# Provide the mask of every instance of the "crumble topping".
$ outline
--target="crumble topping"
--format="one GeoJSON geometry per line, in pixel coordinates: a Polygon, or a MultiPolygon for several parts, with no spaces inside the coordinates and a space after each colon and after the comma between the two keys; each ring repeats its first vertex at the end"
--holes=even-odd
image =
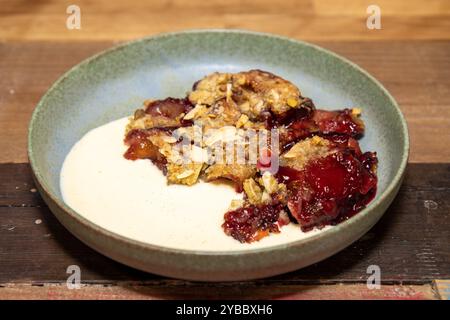
{"type": "Polygon", "coordinates": [[[362,112],[361,108],[348,108],[332,111],[316,109],[311,99],[302,96],[300,91],[294,84],[271,73],[259,70],[252,70],[238,73],[213,73],[196,82],[186,98],[168,98],[161,100],[148,100],[130,118],[126,131],[125,142],[128,148],[124,156],[130,160],[149,159],[163,171],[169,183],[176,184],[193,185],[200,179],[207,181],[226,179],[234,183],[237,192],[243,192],[244,196],[242,200],[233,201],[224,216],[223,231],[241,242],[257,241],[271,233],[278,233],[283,225],[295,222],[304,231],[343,221],[360,211],[375,196],[377,181],[376,172],[377,160],[375,152],[362,152],[357,141],[364,133],[364,124],[360,117],[362,112]]]}
{"type": "Polygon", "coordinates": [[[302,100],[299,89],[291,83],[271,73],[258,70],[253,70],[234,74],[228,73],[214,73],[206,77],[195,84],[193,90],[189,95],[189,100],[194,104],[203,103],[201,104],[213,105],[218,101],[224,99],[228,103],[236,105],[238,110],[253,119],[260,119],[264,112],[269,110],[277,114],[281,114],[287,111],[291,108],[296,108],[301,104],[302,100]]]}
{"type": "Polygon", "coordinates": [[[287,166],[299,170],[303,169],[309,161],[323,157],[331,153],[332,151],[331,145],[330,141],[321,137],[315,135],[310,138],[306,138],[306,139],[299,142],[292,146],[288,151],[281,155],[280,161],[282,166],[287,166]]]}

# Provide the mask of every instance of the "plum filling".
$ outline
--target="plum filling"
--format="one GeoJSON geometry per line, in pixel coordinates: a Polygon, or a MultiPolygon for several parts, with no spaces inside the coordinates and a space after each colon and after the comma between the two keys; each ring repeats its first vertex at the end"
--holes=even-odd
{"type": "Polygon", "coordinates": [[[280,143],[282,150],[287,150],[297,142],[314,134],[327,135],[335,135],[337,134],[346,137],[351,137],[356,138],[362,135],[364,131],[364,123],[352,114],[352,110],[346,109],[336,111],[316,110],[311,106],[310,112],[293,114],[288,117],[278,120],[278,124],[284,126],[285,130],[282,131],[280,135],[280,143]]]}
{"type": "MultiPolygon", "coordinates": [[[[325,139],[330,142],[329,146],[330,154],[308,161],[304,168],[300,170],[287,166],[281,166],[276,175],[279,182],[286,184],[288,192],[287,204],[283,205],[279,203],[261,207],[251,206],[228,212],[225,216],[225,222],[223,226],[225,233],[242,242],[250,242],[258,240],[272,232],[279,232],[279,226],[289,223],[289,216],[285,215],[288,219],[281,225],[278,213],[283,212],[290,213],[292,220],[298,223],[304,233],[316,227],[320,229],[327,225],[335,225],[351,217],[361,210],[372,200],[376,193],[377,180],[376,173],[377,160],[376,153],[372,152],[362,153],[358,141],[349,135],[342,133],[320,134],[325,139]],[[266,208],[273,207],[273,211],[266,208]]],[[[258,168],[263,169],[266,167],[258,163],[258,168]]]]}
{"type": "Polygon", "coordinates": [[[156,134],[161,131],[166,132],[169,130],[167,129],[151,129],[149,130],[133,129],[126,136],[124,140],[125,144],[129,146],[124,155],[125,158],[129,160],[145,159],[149,159],[161,170],[165,171],[165,166],[167,162],[165,157],[159,152],[159,148],[152,143],[149,138],[152,134],[156,134]]]}
{"type": "Polygon", "coordinates": [[[160,133],[165,133],[169,136],[177,127],[187,126],[193,123],[182,119],[178,120],[183,114],[185,114],[193,108],[193,106],[188,99],[166,98],[167,99],[151,101],[147,104],[144,110],[138,109],[135,113],[135,119],[143,118],[146,114],[156,118],[160,117],[172,120],[177,120],[174,126],[157,126],[147,129],[133,129],[128,132],[124,140],[124,141],[128,148],[124,155],[126,159],[130,160],[145,159],[149,159],[162,170],[165,171],[166,159],[159,151],[159,149],[155,144],[151,142],[150,136],[160,133]]]}
{"type": "Polygon", "coordinates": [[[281,167],[277,176],[288,185],[289,194],[288,199],[288,209],[304,231],[308,231],[314,227],[322,227],[329,224],[333,225],[349,218],[362,209],[374,196],[376,192],[377,179],[373,171],[377,161],[375,153],[368,152],[357,158],[351,151],[340,151],[311,162],[301,171],[286,167],[281,167]]]}
{"type": "Polygon", "coordinates": [[[284,210],[284,206],[280,204],[272,205],[261,205],[257,206],[253,205],[248,207],[242,207],[232,211],[227,212],[224,217],[225,221],[222,226],[226,234],[243,243],[247,242],[248,243],[259,240],[271,233],[277,233],[281,231],[278,228],[290,222],[284,210]]]}
{"type": "Polygon", "coordinates": [[[310,119],[313,114],[315,110],[315,107],[311,99],[302,97],[302,102],[300,108],[291,109],[281,114],[277,115],[271,113],[267,115],[265,120],[267,128],[277,128],[284,125],[288,127],[294,122],[298,122],[310,119]]]}
{"type": "Polygon", "coordinates": [[[174,119],[181,115],[182,113],[186,113],[190,111],[193,107],[188,99],[167,98],[163,100],[156,100],[149,103],[145,109],[145,113],[154,116],[161,116],[169,118],[174,119]]]}
{"type": "Polygon", "coordinates": [[[360,120],[352,114],[352,110],[348,109],[343,109],[345,110],[334,111],[316,110],[312,118],[315,124],[317,124],[318,128],[320,132],[325,134],[332,133],[336,133],[345,134],[353,137],[357,137],[361,135],[364,131],[364,126],[361,120],[360,120]]]}
{"type": "Polygon", "coordinates": [[[136,129],[129,132],[126,136],[124,140],[125,144],[129,146],[127,150],[124,155],[125,159],[132,160],[151,158],[155,158],[156,156],[157,149],[148,139],[149,133],[144,130],[138,130],[136,129]]]}

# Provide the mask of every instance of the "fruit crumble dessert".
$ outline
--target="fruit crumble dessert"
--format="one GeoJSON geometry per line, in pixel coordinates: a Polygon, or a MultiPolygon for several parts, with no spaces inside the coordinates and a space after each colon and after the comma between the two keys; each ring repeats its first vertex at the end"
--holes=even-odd
{"type": "Polygon", "coordinates": [[[271,233],[278,233],[283,225],[295,223],[304,231],[339,223],[349,218],[364,208],[375,197],[377,182],[376,170],[377,161],[376,152],[362,152],[357,139],[364,134],[364,124],[360,118],[361,110],[356,108],[331,111],[316,109],[311,99],[305,97],[294,84],[271,73],[259,70],[235,73],[213,73],[196,82],[185,98],[172,98],[145,101],[143,107],[135,111],[126,128],[125,142],[128,148],[124,156],[128,160],[149,159],[166,175],[168,183],[192,185],[201,179],[205,181],[231,181],[238,192],[243,192],[243,200],[234,200],[225,214],[222,227],[225,233],[241,242],[257,241],[271,233]]]}

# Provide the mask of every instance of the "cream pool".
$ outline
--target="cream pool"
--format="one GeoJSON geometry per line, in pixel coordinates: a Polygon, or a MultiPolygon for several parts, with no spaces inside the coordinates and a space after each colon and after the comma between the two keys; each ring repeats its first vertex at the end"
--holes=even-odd
{"type": "Polygon", "coordinates": [[[192,186],[176,185],[169,185],[161,171],[148,160],[129,161],[123,157],[126,147],[123,142],[124,132],[128,119],[123,118],[91,130],[74,145],[64,161],[60,176],[60,185],[64,201],[73,209],[90,221],[110,231],[129,238],[154,245],[179,249],[202,251],[222,251],[247,250],[278,245],[312,236],[330,227],[305,233],[301,231],[298,225],[292,224],[282,227],[280,233],[271,235],[251,244],[243,244],[225,234],[222,229],[223,217],[232,199],[238,199],[243,196],[235,192],[232,186],[225,184],[200,182],[192,186]]]}

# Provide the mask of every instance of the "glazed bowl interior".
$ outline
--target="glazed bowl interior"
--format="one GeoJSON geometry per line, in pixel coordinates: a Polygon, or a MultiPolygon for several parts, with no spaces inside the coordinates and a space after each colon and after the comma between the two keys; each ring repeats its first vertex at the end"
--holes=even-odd
{"type": "Polygon", "coordinates": [[[38,182],[58,206],[70,213],[70,208],[64,204],[59,186],[60,172],[65,157],[76,142],[89,130],[116,119],[129,115],[148,98],[182,97],[190,90],[193,83],[205,75],[214,72],[234,72],[252,69],[260,69],[269,71],[291,81],[299,87],[303,95],[312,98],[317,108],[334,109],[349,107],[358,107],[362,109],[362,117],[366,125],[366,132],[361,141],[362,149],[376,151],[379,159],[378,173],[379,183],[376,198],[361,214],[370,214],[370,210],[388,190],[398,184],[405,167],[408,151],[408,138],[404,119],[394,100],[380,84],[369,75],[353,64],[329,52],[312,45],[283,38],[254,33],[235,31],[193,31],[175,34],[168,34],[141,40],[117,47],[87,60],[71,70],[55,83],[39,103],[32,117],[29,135],[29,154],[32,168],[38,182]]]}

